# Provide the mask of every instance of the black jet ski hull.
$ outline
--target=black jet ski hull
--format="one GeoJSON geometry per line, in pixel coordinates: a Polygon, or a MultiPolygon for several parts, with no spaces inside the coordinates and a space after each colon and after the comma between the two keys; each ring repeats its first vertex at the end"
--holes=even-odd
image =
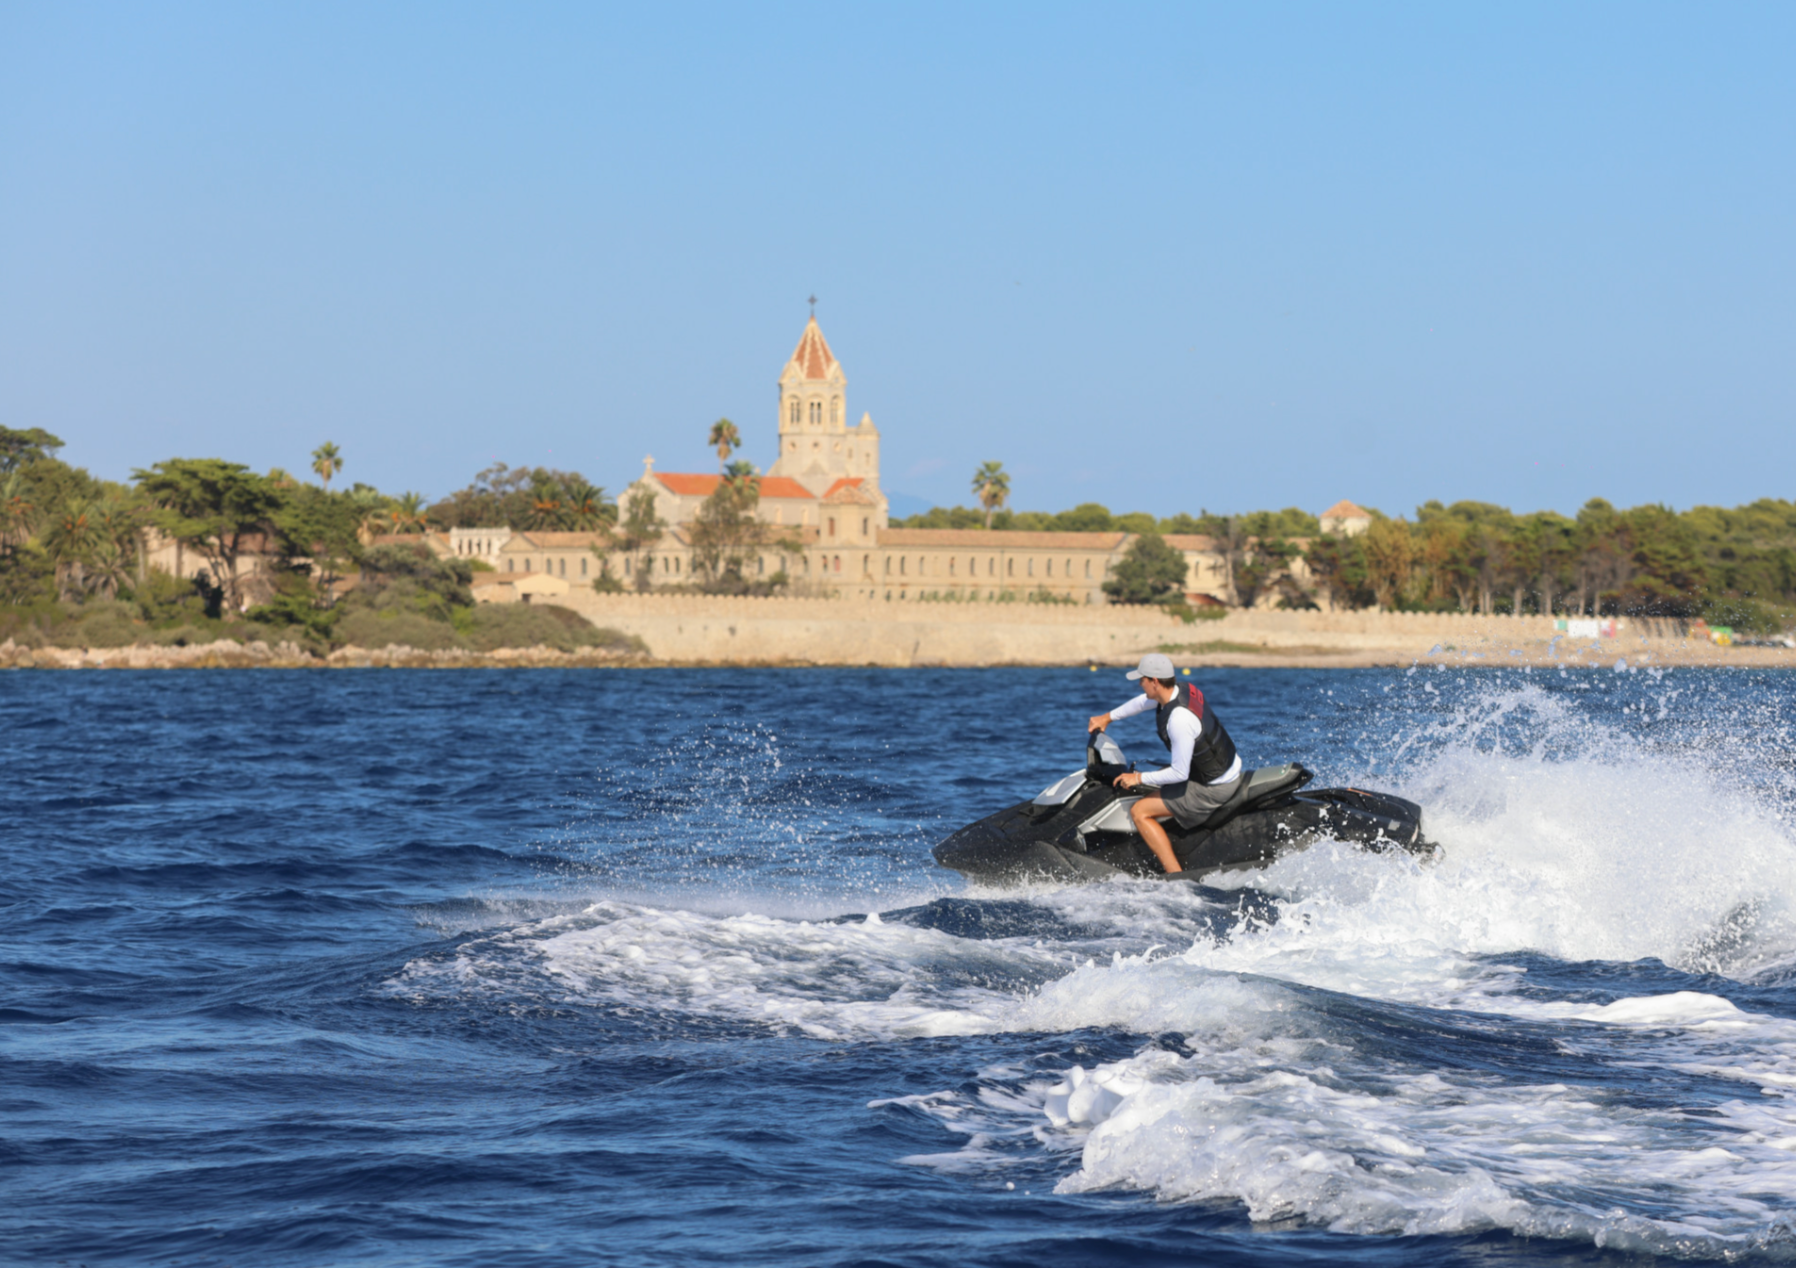
{"type": "MultiPolygon", "coordinates": [[[[1220,872],[1259,868],[1322,839],[1350,842],[1370,851],[1403,850],[1416,855],[1432,855],[1435,847],[1422,836],[1420,806],[1393,795],[1341,788],[1300,791],[1311,775],[1298,765],[1246,773],[1241,792],[1206,826],[1186,831],[1165,820],[1184,878],[1194,880],[1220,872]]],[[[934,848],[938,863],[984,885],[1012,885],[1043,881],[1078,882],[1126,875],[1162,877],[1162,868],[1127,819],[1127,810],[1138,794],[1121,793],[1097,778],[1089,778],[1057,804],[1044,804],[1042,798],[1005,809],[958,830],[934,848]]]]}

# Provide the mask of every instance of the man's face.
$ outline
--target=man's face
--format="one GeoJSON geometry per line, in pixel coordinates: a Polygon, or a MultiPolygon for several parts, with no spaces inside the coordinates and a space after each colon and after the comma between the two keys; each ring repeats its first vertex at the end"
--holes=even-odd
{"type": "Polygon", "coordinates": [[[1164,703],[1171,699],[1176,693],[1176,686],[1164,686],[1155,679],[1142,679],[1142,685],[1145,693],[1152,699],[1159,703],[1164,703]]]}

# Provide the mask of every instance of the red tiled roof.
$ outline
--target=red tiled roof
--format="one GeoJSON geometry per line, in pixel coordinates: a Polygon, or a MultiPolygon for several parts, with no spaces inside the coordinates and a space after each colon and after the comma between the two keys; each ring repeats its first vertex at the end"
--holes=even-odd
{"type": "MultiPolygon", "coordinates": [[[[713,474],[654,472],[653,477],[661,482],[669,491],[684,496],[709,496],[721,481],[723,477],[713,474]]],[[[815,500],[814,496],[802,484],[788,477],[764,476],[758,480],[760,498],[777,498],[815,500]]]]}
{"type": "Polygon", "coordinates": [[[759,491],[762,498],[772,497],[777,498],[812,499],[816,497],[804,485],[793,479],[786,477],[761,477],[759,481],[759,491]]]}
{"type": "Polygon", "coordinates": [[[872,494],[863,488],[864,478],[839,478],[822,496],[822,501],[834,504],[865,505],[876,505],[877,501],[872,494]]]}
{"type": "Polygon", "coordinates": [[[809,319],[790,363],[797,365],[804,379],[825,379],[836,361],[813,316],[809,319]]]}
{"type": "Polygon", "coordinates": [[[1322,518],[1355,518],[1370,519],[1369,513],[1350,501],[1343,499],[1322,513],[1322,518]]]}

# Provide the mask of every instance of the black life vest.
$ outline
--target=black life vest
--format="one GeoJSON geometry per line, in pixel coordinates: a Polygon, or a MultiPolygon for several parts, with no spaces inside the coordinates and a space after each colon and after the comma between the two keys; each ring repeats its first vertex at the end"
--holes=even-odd
{"type": "Polygon", "coordinates": [[[1200,723],[1200,733],[1194,745],[1189,772],[1186,777],[1201,784],[1208,784],[1226,775],[1236,760],[1237,750],[1221,722],[1206,705],[1203,694],[1193,683],[1180,686],[1171,700],[1158,706],[1156,713],[1157,731],[1162,742],[1170,752],[1171,746],[1168,724],[1174,712],[1181,709],[1191,712],[1200,723]]]}

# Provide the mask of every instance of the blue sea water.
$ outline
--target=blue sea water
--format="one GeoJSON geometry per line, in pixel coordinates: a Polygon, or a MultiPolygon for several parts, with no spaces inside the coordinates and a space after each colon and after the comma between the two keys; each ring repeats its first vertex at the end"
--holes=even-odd
{"type": "MultiPolygon", "coordinates": [[[[1422,801],[1439,861],[1368,855],[1328,843],[1212,888],[1147,881],[981,893],[934,867],[928,850],[950,827],[1025,797],[1081,764],[1083,719],[1126,698],[1121,675],[1080,670],[812,670],[19,673],[0,675],[0,1260],[10,1263],[574,1265],[1622,1264],[1796,1260],[1796,674],[1682,670],[1209,671],[1200,677],[1251,764],[1302,758],[1325,782],[1392,789],[1422,801]]],[[[1153,756],[1150,727],[1119,727],[1131,756],[1153,756]]]]}

